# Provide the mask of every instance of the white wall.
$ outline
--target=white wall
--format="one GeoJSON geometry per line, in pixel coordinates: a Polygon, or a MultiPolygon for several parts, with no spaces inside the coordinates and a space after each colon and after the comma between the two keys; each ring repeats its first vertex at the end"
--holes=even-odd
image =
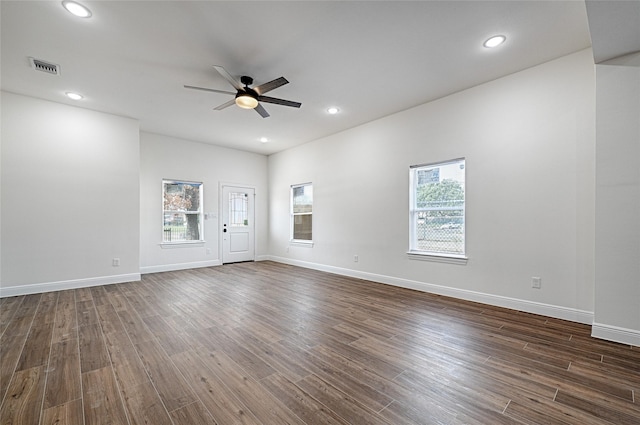
{"type": "Polygon", "coordinates": [[[590,323],[594,304],[594,142],[595,77],[591,51],[586,50],[450,96],[269,157],[270,225],[270,252],[276,260],[479,301],[590,323]],[[462,265],[408,259],[408,166],[466,157],[467,183],[467,265],[462,265]],[[289,245],[289,186],[307,181],[314,184],[313,248],[289,245]],[[542,277],[542,289],[531,289],[532,276],[542,277]]]}
{"type": "Polygon", "coordinates": [[[230,149],[143,132],[141,136],[140,165],[141,209],[140,213],[141,229],[140,269],[143,273],[217,265],[221,264],[221,257],[219,241],[219,186],[221,182],[256,188],[256,257],[267,254],[268,244],[267,156],[230,149]],[[204,221],[204,244],[188,245],[178,245],[174,247],[162,247],[162,179],[170,179],[203,182],[204,188],[204,211],[216,216],[204,221]]]}
{"type": "Polygon", "coordinates": [[[136,120],[116,116],[9,93],[2,91],[2,110],[1,133],[2,138],[1,179],[2,189],[1,296],[135,280],[139,279],[139,128],[136,120]],[[112,267],[112,258],[120,258],[120,267],[112,267]]]}
{"type": "Polygon", "coordinates": [[[597,80],[596,157],[596,270],[594,336],[632,344],[640,346],[640,169],[639,165],[640,157],[640,52],[632,55],[596,65],[597,80]]]}

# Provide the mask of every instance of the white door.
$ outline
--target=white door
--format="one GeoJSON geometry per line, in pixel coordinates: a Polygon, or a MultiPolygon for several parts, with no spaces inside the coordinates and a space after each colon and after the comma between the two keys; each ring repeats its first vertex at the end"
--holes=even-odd
{"type": "Polygon", "coordinates": [[[223,239],[222,258],[222,263],[229,263],[255,260],[255,244],[254,234],[255,230],[254,219],[254,213],[255,191],[253,188],[229,186],[222,186],[222,213],[221,230],[223,239]]]}

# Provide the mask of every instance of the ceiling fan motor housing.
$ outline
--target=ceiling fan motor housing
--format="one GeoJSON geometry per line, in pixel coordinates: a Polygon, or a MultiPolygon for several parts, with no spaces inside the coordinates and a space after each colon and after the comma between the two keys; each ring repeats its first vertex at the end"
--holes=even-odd
{"type": "Polygon", "coordinates": [[[248,76],[241,76],[240,81],[246,86],[243,88],[238,90],[236,96],[236,104],[241,107],[247,109],[252,109],[256,107],[258,103],[258,97],[259,95],[256,91],[249,87],[249,85],[253,84],[253,78],[248,76]]]}

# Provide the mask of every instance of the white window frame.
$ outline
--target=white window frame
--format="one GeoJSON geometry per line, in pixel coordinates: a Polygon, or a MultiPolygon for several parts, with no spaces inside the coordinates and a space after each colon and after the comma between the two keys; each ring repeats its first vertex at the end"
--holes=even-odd
{"type": "Polygon", "coordinates": [[[205,242],[204,235],[204,205],[203,200],[204,196],[204,184],[200,182],[183,180],[167,179],[162,179],[162,207],[162,228],[161,241],[160,245],[165,246],[173,246],[189,244],[202,244],[205,242]],[[165,188],[166,184],[176,184],[197,185],[199,190],[199,203],[197,211],[175,210],[164,210],[165,188]],[[198,225],[199,239],[195,240],[188,240],[184,239],[165,241],[165,214],[171,214],[176,213],[188,215],[198,215],[198,225]]]}
{"type": "Polygon", "coordinates": [[[313,184],[310,182],[306,183],[291,185],[290,190],[290,242],[292,243],[308,245],[313,245],[313,184]],[[310,212],[294,213],[294,193],[295,189],[301,187],[310,187],[312,191],[311,210],[310,212]],[[295,216],[310,215],[312,223],[311,224],[311,239],[295,239],[294,234],[295,216]]]}
{"type": "Polygon", "coordinates": [[[444,262],[458,264],[466,264],[468,258],[466,250],[466,161],[464,157],[445,161],[410,166],[409,173],[409,250],[407,253],[410,259],[427,260],[444,262]],[[421,212],[447,210],[447,207],[437,208],[422,208],[418,207],[416,197],[418,185],[418,171],[435,169],[441,167],[453,164],[462,164],[464,172],[464,183],[463,188],[465,188],[462,209],[462,253],[454,253],[442,251],[433,251],[420,249],[418,246],[418,236],[416,227],[417,219],[417,215],[421,212]]]}

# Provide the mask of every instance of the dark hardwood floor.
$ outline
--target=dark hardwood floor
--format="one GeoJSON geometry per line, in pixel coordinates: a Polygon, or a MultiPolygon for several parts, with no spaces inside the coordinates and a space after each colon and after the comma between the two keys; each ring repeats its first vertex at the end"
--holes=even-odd
{"type": "Polygon", "coordinates": [[[73,424],[150,424],[154,425],[245,424],[577,424],[640,425],[640,349],[590,338],[590,326],[478,304],[270,262],[261,262],[147,275],[137,282],[1,299],[0,424],[56,425],[73,424]]]}

